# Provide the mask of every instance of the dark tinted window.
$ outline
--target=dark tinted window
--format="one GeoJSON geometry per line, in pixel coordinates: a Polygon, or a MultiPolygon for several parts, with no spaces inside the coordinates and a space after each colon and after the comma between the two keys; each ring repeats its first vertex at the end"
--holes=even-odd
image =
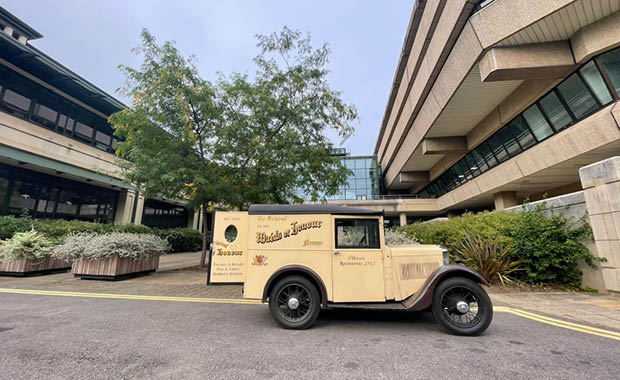
{"type": "Polygon", "coordinates": [[[575,74],[574,74],[558,86],[558,90],[560,94],[564,99],[575,115],[579,119],[598,109],[598,105],[579,77],[575,74]]]}
{"type": "Polygon", "coordinates": [[[569,114],[560,101],[555,92],[551,92],[546,96],[539,101],[539,104],[542,110],[546,115],[553,125],[556,130],[561,130],[563,129],[572,122],[572,120],[569,114]]]}

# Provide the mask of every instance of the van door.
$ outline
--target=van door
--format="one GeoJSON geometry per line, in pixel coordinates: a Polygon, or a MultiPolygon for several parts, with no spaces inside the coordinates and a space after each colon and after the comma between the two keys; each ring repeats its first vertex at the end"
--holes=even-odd
{"type": "Polygon", "coordinates": [[[383,259],[381,240],[380,219],[376,217],[358,217],[334,216],[334,250],[332,256],[333,280],[333,302],[385,302],[383,259]]]}

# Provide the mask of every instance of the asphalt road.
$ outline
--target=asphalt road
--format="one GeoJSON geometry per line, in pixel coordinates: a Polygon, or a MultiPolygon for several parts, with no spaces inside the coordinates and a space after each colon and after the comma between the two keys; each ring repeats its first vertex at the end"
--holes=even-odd
{"type": "Polygon", "coordinates": [[[0,379],[199,379],[537,379],[618,379],[620,371],[620,342],[548,325],[506,313],[496,313],[493,323],[485,335],[480,337],[459,337],[446,334],[435,324],[431,315],[426,313],[338,310],[323,311],[314,328],[304,331],[282,330],[273,322],[265,305],[210,304],[133,300],[97,299],[0,293],[0,379]]]}

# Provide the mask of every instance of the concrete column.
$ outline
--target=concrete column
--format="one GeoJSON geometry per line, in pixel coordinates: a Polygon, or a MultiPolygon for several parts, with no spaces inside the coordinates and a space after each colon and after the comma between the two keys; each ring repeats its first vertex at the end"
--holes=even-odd
{"type": "Polygon", "coordinates": [[[145,200],[144,195],[139,193],[137,202],[135,216],[133,220],[133,223],[138,224],[142,224],[142,220],[144,207],[144,202],[145,200]]]}
{"type": "Polygon", "coordinates": [[[115,216],[115,224],[124,224],[131,223],[132,214],[134,202],[135,192],[130,190],[122,190],[120,192],[117,204],[115,216]]]}
{"type": "Polygon", "coordinates": [[[3,30],[7,35],[12,36],[14,29],[11,27],[7,25],[8,26],[5,26],[3,30]]]}
{"type": "Polygon", "coordinates": [[[606,262],[601,263],[603,280],[605,288],[612,292],[620,292],[620,157],[613,157],[579,169],[582,184],[591,226],[593,231],[596,247],[599,256],[605,258],[606,262]]]}
{"type": "Polygon", "coordinates": [[[400,226],[403,226],[407,225],[407,217],[406,213],[401,213],[399,214],[400,220],[400,226]]]}
{"type": "Polygon", "coordinates": [[[189,210],[188,220],[187,224],[187,228],[198,230],[198,221],[200,214],[200,209],[195,209],[193,210],[189,210]]]}
{"type": "Polygon", "coordinates": [[[516,195],[516,191],[505,191],[503,192],[499,192],[494,194],[494,201],[496,210],[503,210],[507,208],[517,206],[518,204],[516,195]]]}

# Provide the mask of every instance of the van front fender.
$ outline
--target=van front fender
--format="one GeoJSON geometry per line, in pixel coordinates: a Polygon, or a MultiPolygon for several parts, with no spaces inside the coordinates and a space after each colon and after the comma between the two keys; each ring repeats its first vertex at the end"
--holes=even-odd
{"type": "Polygon", "coordinates": [[[463,265],[444,265],[433,272],[426,280],[419,291],[406,299],[402,303],[405,308],[409,310],[423,310],[431,307],[434,291],[437,286],[441,281],[451,277],[462,277],[470,279],[478,283],[488,285],[487,281],[477,272],[463,265]]]}

